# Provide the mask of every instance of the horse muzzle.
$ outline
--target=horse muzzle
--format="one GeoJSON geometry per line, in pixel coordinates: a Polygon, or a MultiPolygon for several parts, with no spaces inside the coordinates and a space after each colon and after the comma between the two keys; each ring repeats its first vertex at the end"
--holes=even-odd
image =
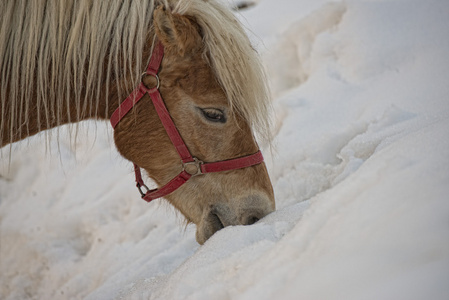
{"type": "Polygon", "coordinates": [[[199,244],[203,244],[216,232],[228,226],[245,225],[252,225],[270,213],[274,211],[274,202],[264,195],[252,195],[247,197],[233,201],[210,205],[207,209],[204,210],[202,218],[200,222],[197,226],[196,239],[199,244]],[[237,203],[237,205],[233,204],[230,203],[237,203]]]}

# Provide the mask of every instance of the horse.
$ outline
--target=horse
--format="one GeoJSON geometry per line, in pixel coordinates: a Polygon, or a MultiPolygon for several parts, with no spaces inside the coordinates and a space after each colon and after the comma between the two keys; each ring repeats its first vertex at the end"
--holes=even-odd
{"type": "Polygon", "coordinates": [[[115,146],[122,156],[135,164],[137,186],[146,201],[162,196],[182,214],[188,223],[196,223],[196,240],[201,245],[220,229],[232,225],[251,225],[276,209],[273,188],[256,140],[256,136],[269,141],[270,94],[261,62],[242,25],[229,9],[216,0],[146,0],[124,1],[55,0],[27,1],[3,0],[0,4],[0,98],[1,102],[0,147],[64,124],[75,124],[86,119],[113,120],[115,146]],[[140,167],[164,191],[146,200],[153,191],[141,192],[146,187],[140,175],[140,167]],[[152,93],[159,95],[159,102],[155,104],[152,93]],[[182,180],[181,184],[175,186],[170,182],[182,180]],[[125,100],[131,105],[123,109],[125,100]],[[156,70],[149,72],[151,64],[156,70]],[[161,117],[158,107],[164,111],[161,117]]]}

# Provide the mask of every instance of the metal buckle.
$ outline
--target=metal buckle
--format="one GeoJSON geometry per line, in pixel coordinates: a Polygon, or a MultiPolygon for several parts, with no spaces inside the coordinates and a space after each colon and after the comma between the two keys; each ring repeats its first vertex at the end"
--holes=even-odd
{"type": "Polygon", "coordinates": [[[142,185],[138,183],[137,182],[136,186],[138,189],[140,193],[142,198],[145,196],[147,192],[151,191],[150,190],[145,184],[142,185]],[[142,187],[146,189],[146,193],[145,194],[142,190],[142,187]]]}
{"type": "Polygon", "coordinates": [[[182,163],[183,168],[182,170],[186,172],[193,177],[194,176],[201,175],[203,174],[201,170],[201,164],[205,163],[204,162],[195,157],[193,157],[194,161],[185,163],[182,163]],[[194,166],[195,168],[194,170],[193,167],[190,166],[194,166]]]}

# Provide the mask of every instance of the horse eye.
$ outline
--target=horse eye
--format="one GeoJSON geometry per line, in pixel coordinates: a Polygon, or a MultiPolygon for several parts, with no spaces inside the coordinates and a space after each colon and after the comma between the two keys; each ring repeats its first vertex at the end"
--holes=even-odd
{"type": "Polygon", "coordinates": [[[204,117],[209,121],[219,123],[224,123],[226,122],[226,118],[225,114],[222,110],[213,108],[207,108],[205,109],[200,109],[204,117]]]}

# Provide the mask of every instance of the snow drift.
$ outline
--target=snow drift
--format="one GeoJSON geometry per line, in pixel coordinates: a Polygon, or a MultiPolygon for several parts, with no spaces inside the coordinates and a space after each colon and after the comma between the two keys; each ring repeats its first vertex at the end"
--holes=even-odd
{"type": "Polygon", "coordinates": [[[254,35],[254,42],[262,53],[272,83],[277,120],[274,152],[264,151],[275,190],[278,210],[254,225],[229,227],[217,233],[201,248],[195,243],[193,227],[183,228],[182,219],[163,201],[148,204],[139,200],[133,185],[131,165],[119,157],[110,138],[112,130],[105,124],[86,122],[74,145],[65,128],[47,146],[41,136],[2,149],[0,175],[0,298],[9,299],[306,299],[446,299],[449,294],[449,198],[449,33],[447,1],[348,1],[342,2],[282,0],[276,1],[262,0],[242,13],[242,20],[254,35]]]}

